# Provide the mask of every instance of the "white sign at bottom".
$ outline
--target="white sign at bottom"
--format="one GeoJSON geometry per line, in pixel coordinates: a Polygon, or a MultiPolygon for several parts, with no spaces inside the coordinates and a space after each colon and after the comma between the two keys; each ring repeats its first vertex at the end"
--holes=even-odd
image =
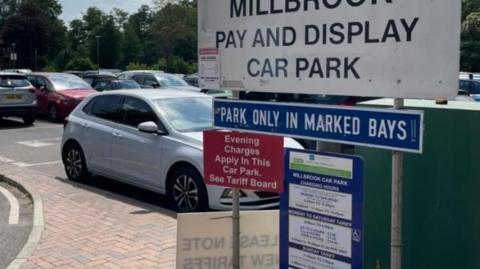
{"type": "MultiPolygon", "coordinates": [[[[176,269],[228,269],[232,268],[232,224],[231,212],[212,212],[210,213],[179,214],[177,218],[178,222],[177,229],[177,250],[176,269]]],[[[241,268],[246,269],[279,269],[279,256],[278,252],[279,242],[279,228],[278,221],[279,217],[278,210],[270,211],[242,211],[240,221],[241,236],[240,239],[241,248],[240,257],[241,268]]]]}

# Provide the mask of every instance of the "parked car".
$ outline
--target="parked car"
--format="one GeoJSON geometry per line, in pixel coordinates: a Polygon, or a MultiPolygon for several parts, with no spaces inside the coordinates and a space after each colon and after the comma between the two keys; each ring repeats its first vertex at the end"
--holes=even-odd
{"type": "Polygon", "coordinates": [[[100,91],[122,90],[129,89],[141,89],[140,85],[136,82],[132,80],[120,80],[116,79],[112,80],[108,79],[103,79],[105,80],[98,80],[92,85],[95,90],[100,91]]]}
{"type": "Polygon", "coordinates": [[[15,73],[28,74],[32,72],[32,70],[30,69],[6,69],[2,71],[4,72],[15,73]]]}
{"type": "Polygon", "coordinates": [[[87,96],[95,92],[97,92],[83,80],[75,75],[62,73],[33,73],[26,76],[35,88],[38,101],[38,113],[41,114],[47,115],[51,121],[56,122],[61,120],[68,116],[73,109],[87,96]]]}
{"type": "Polygon", "coordinates": [[[169,74],[159,71],[129,71],[121,73],[118,77],[120,79],[125,79],[134,80],[143,88],[148,89],[155,88],[153,89],[165,88],[181,90],[186,90],[191,91],[200,92],[200,88],[191,86],[180,77],[174,74],[169,74]]]}
{"type": "Polygon", "coordinates": [[[182,78],[190,85],[195,87],[199,87],[199,78],[197,73],[194,74],[188,75],[187,75],[182,78]]]}
{"type": "Polygon", "coordinates": [[[465,91],[470,95],[473,95],[480,94],[480,80],[472,79],[460,79],[459,82],[459,89],[465,91]]]}
{"type": "MultiPolygon", "coordinates": [[[[62,158],[67,176],[74,181],[86,178],[91,173],[105,176],[134,185],[155,191],[166,195],[178,211],[185,212],[200,211],[210,208],[220,210],[231,209],[232,200],[229,188],[205,185],[202,180],[203,170],[203,130],[212,128],[213,107],[212,98],[204,94],[177,90],[166,89],[162,91],[154,90],[132,90],[105,92],[87,97],[72,113],[67,119],[63,135],[62,150],[62,158]]],[[[278,206],[278,194],[242,190],[241,207],[245,209],[260,209],[278,206]]],[[[302,148],[294,139],[285,138],[285,147],[302,148]]]]}
{"type": "Polygon", "coordinates": [[[8,73],[0,72],[0,117],[21,117],[25,124],[29,125],[33,124],[36,118],[37,106],[37,98],[33,87],[25,75],[17,73],[8,73]]]}
{"type": "Polygon", "coordinates": [[[71,74],[75,75],[79,77],[83,77],[82,76],[84,72],[82,71],[68,70],[70,71],[64,71],[63,73],[71,74]]]}
{"type": "Polygon", "coordinates": [[[82,75],[82,79],[92,86],[93,88],[97,81],[102,80],[112,80],[116,79],[116,76],[112,74],[104,73],[100,74],[94,74],[82,75]]]}

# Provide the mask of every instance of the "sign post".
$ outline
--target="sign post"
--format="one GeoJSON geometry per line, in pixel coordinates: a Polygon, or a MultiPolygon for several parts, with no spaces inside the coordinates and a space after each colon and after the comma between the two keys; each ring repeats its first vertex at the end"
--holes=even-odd
{"type": "MultiPolygon", "coordinates": [[[[403,161],[404,153],[400,151],[392,151],[392,181],[391,224],[391,269],[401,269],[402,249],[403,245],[402,240],[402,210],[403,206],[402,202],[403,188],[403,161]]],[[[394,99],[394,109],[398,110],[403,108],[404,104],[404,100],[400,98],[394,99]]]]}
{"type": "Polygon", "coordinates": [[[232,251],[232,261],[233,269],[240,269],[240,232],[240,200],[239,202],[240,196],[240,189],[236,188],[233,188],[232,191],[232,230],[233,235],[232,244],[233,242],[232,251]]]}

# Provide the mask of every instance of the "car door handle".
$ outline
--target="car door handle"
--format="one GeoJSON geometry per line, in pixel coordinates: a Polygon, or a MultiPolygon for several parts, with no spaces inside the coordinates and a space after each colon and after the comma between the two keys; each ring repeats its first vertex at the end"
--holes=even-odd
{"type": "Polygon", "coordinates": [[[89,128],[91,126],[89,124],[84,122],[85,123],[81,123],[81,126],[85,128],[89,128]]]}
{"type": "Polygon", "coordinates": [[[116,132],[113,132],[112,135],[117,138],[121,138],[124,136],[116,132]]]}

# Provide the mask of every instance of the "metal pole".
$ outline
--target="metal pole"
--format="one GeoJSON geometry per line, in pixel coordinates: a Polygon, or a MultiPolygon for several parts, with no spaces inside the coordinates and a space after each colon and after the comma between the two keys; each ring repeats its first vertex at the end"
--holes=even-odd
{"type": "Polygon", "coordinates": [[[98,35],[96,36],[97,42],[97,64],[98,74],[100,74],[100,54],[99,45],[100,37],[102,37],[98,35]]]}
{"type": "MultiPolygon", "coordinates": [[[[403,159],[404,155],[403,152],[393,151],[392,158],[392,186],[391,219],[391,269],[402,269],[402,249],[403,245],[402,240],[402,205],[403,185],[402,181],[403,177],[403,159]]],[[[404,99],[396,98],[394,101],[394,109],[398,110],[404,108],[404,99]]]]}
{"type": "Polygon", "coordinates": [[[15,69],[16,65],[16,59],[17,59],[15,47],[16,47],[16,43],[12,43],[13,51],[12,56],[13,60],[12,58],[13,62],[13,69],[15,69]]]}
{"type": "Polygon", "coordinates": [[[239,200],[240,196],[240,190],[237,188],[233,188],[232,191],[232,222],[233,234],[232,261],[233,269],[240,269],[240,213],[240,204],[239,200]]]}
{"type": "Polygon", "coordinates": [[[34,70],[37,71],[37,62],[38,52],[36,47],[34,50],[34,70]]]}

